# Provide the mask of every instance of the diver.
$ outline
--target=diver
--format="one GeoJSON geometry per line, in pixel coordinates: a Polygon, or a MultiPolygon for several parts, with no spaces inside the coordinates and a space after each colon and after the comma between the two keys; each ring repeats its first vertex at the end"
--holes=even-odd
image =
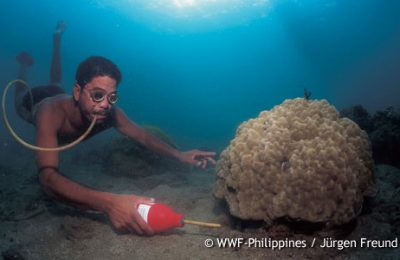
{"type": "MultiPolygon", "coordinates": [[[[175,158],[180,161],[203,169],[209,164],[215,164],[215,153],[197,150],[182,152],[164,143],[145,131],[128,117],[116,104],[118,100],[117,89],[122,77],[117,65],[104,57],[92,56],[81,62],[78,67],[76,72],[72,95],[68,95],[61,87],[61,57],[60,53],[61,37],[66,27],[65,22],[58,22],[53,37],[53,53],[49,85],[32,88],[32,96],[22,85],[16,86],[15,101],[16,110],[22,118],[36,127],[36,146],[50,148],[56,147],[60,144],[67,143],[79,136],[94,122],[94,127],[87,138],[113,127],[123,134],[132,138],[151,149],[161,154],[175,158]]],[[[151,235],[153,232],[136,210],[138,204],[153,202],[155,199],[129,194],[117,194],[94,190],[83,186],[65,177],[59,170],[59,151],[43,151],[37,150],[36,156],[39,178],[43,190],[53,198],[80,208],[99,211],[107,215],[115,229],[134,233],[151,235]]],[[[34,62],[27,52],[23,52],[16,57],[20,65],[19,78],[26,80],[27,70],[34,62]]]]}

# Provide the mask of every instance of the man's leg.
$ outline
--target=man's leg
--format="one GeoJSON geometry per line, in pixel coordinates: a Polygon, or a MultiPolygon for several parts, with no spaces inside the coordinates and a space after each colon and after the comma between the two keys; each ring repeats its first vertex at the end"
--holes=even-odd
{"type": "MultiPolygon", "coordinates": [[[[25,85],[21,83],[16,83],[15,87],[16,89],[15,91],[14,104],[16,111],[20,117],[24,119],[29,121],[31,116],[30,110],[29,112],[24,104],[25,97],[28,93],[29,92],[27,86],[23,86],[25,85]]],[[[27,52],[24,51],[17,55],[16,59],[19,64],[18,80],[19,79],[26,81],[27,81],[27,74],[29,67],[33,65],[34,64],[34,60],[33,59],[27,52]]]]}
{"type": "Polygon", "coordinates": [[[56,28],[53,35],[53,52],[51,65],[50,76],[50,83],[56,85],[61,85],[62,74],[61,63],[61,38],[62,34],[66,27],[66,23],[63,21],[59,21],[57,24],[56,28]]]}
{"type": "Polygon", "coordinates": [[[27,52],[23,51],[16,57],[17,62],[20,64],[18,75],[18,79],[20,79],[26,81],[27,81],[27,72],[28,68],[34,64],[34,61],[32,57],[27,52]]]}

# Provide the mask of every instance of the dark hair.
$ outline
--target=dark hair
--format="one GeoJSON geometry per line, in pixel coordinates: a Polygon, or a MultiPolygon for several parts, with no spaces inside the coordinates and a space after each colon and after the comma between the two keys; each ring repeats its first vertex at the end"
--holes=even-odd
{"type": "Polygon", "coordinates": [[[82,88],[88,83],[96,76],[108,76],[116,80],[118,86],[120,82],[122,77],[120,71],[117,66],[112,62],[104,57],[98,56],[91,56],[85,60],[80,63],[76,72],[75,79],[77,84],[81,86],[82,88]]]}

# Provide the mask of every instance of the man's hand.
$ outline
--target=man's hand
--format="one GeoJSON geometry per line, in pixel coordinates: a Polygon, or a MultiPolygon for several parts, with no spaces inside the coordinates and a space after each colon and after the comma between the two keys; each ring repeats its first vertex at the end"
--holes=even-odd
{"type": "Polygon", "coordinates": [[[190,150],[192,151],[183,152],[180,157],[181,161],[195,166],[203,169],[206,168],[209,163],[213,164],[214,166],[216,163],[214,156],[217,154],[214,152],[209,152],[197,150],[190,150]]]}
{"type": "Polygon", "coordinates": [[[107,209],[106,213],[111,221],[112,225],[119,231],[128,231],[133,233],[149,235],[153,235],[155,233],[153,231],[147,224],[139,214],[137,210],[138,204],[143,203],[153,203],[155,199],[130,195],[121,195],[113,194],[111,198],[111,202],[107,209]]]}

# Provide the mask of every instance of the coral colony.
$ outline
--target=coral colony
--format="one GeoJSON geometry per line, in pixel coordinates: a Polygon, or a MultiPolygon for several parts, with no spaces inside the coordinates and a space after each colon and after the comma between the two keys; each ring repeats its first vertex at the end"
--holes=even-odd
{"type": "Polygon", "coordinates": [[[373,163],[369,140],[367,134],[348,118],[341,118],[337,110],[325,100],[309,100],[302,98],[288,100],[268,111],[261,112],[258,117],[242,123],[238,128],[235,137],[223,152],[217,165],[217,180],[214,192],[216,197],[225,199],[229,206],[231,214],[245,220],[263,220],[270,224],[275,220],[282,217],[303,221],[329,223],[335,225],[345,224],[358,216],[365,196],[370,196],[376,193],[373,171],[373,163]]]}

